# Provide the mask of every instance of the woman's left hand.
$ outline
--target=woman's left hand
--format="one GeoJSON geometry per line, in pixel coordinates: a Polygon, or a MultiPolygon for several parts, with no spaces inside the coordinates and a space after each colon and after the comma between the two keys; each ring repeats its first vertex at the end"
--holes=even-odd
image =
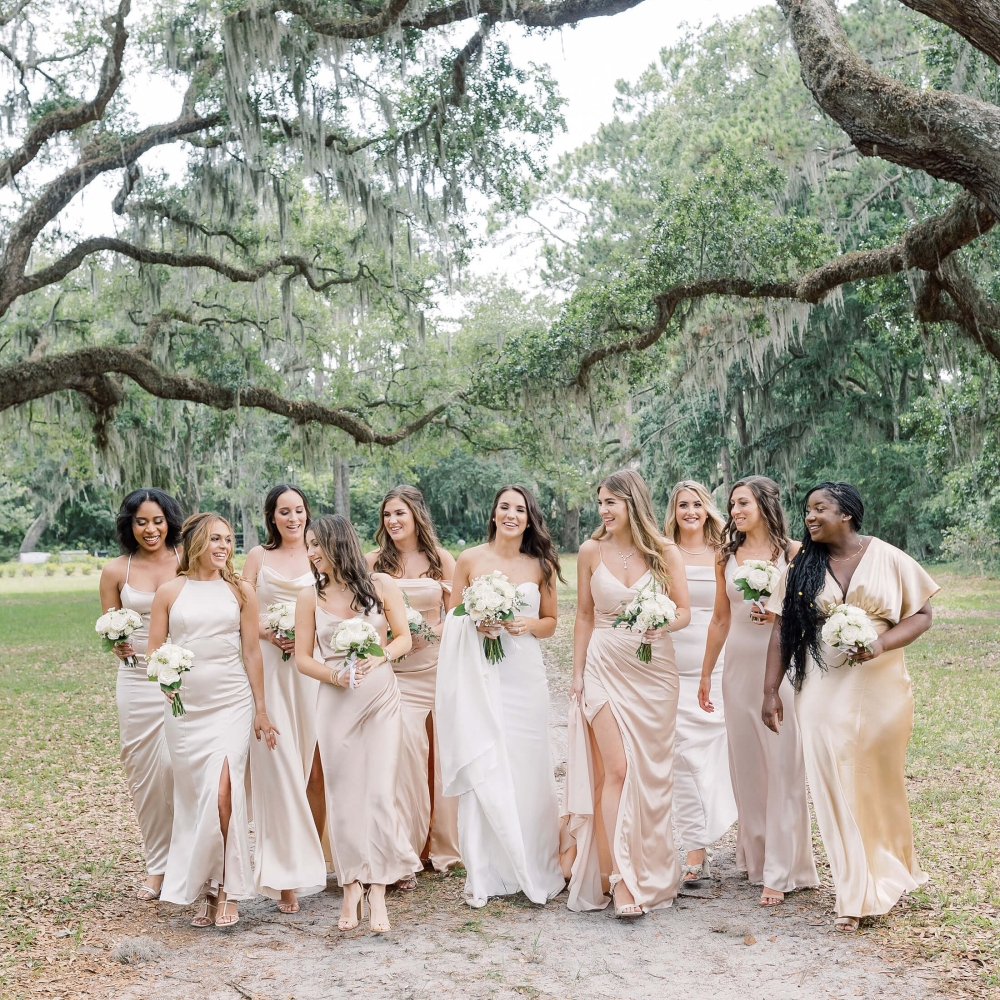
{"type": "Polygon", "coordinates": [[[885,651],[883,645],[881,637],[878,637],[872,644],[871,650],[863,648],[849,658],[856,663],[861,663],[869,661],[879,656],[885,651]]]}
{"type": "Polygon", "coordinates": [[[528,634],[533,634],[533,628],[538,622],[538,618],[529,618],[518,616],[502,623],[507,632],[513,636],[528,634]]]}
{"type": "Polygon", "coordinates": [[[751,604],[750,619],[752,623],[760,625],[769,624],[773,623],[777,617],[774,612],[765,610],[763,605],[756,601],[751,604]]]}
{"type": "Polygon", "coordinates": [[[643,642],[651,644],[670,633],[669,624],[666,624],[654,629],[647,629],[643,634],[643,642]]]}
{"type": "Polygon", "coordinates": [[[256,712],[253,725],[255,736],[259,742],[263,736],[264,741],[269,749],[273,750],[276,745],[276,737],[281,734],[270,722],[265,710],[261,709],[256,712]]]}

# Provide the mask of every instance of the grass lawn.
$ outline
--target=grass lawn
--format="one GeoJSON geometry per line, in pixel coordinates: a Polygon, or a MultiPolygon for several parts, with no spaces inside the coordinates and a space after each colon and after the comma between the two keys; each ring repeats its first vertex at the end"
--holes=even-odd
{"type": "MultiPolygon", "coordinates": [[[[142,873],[140,845],[119,764],[114,662],[102,652],[92,624],[100,612],[95,577],[0,581],[0,716],[5,722],[0,747],[0,993],[17,998],[38,991],[76,993],[85,972],[107,961],[105,948],[130,930],[143,911],[131,901],[131,889],[142,873]],[[22,584],[17,593],[6,584],[22,584]]],[[[919,854],[932,882],[863,933],[875,944],[881,939],[889,955],[932,963],[945,978],[948,995],[997,996],[1000,989],[1000,888],[996,860],[1000,846],[1000,751],[996,732],[1000,707],[1000,580],[964,576],[944,566],[930,570],[945,590],[935,601],[935,627],[907,653],[918,708],[908,763],[909,786],[919,854]]],[[[571,586],[560,589],[561,615],[572,617],[576,560],[569,556],[563,569],[571,586]]],[[[567,669],[572,649],[565,626],[549,650],[567,669]]]]}

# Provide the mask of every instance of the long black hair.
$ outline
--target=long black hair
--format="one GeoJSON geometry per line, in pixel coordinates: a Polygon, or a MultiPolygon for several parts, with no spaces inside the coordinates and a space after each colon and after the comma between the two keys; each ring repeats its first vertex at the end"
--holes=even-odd
{"type": "Polygon", "coordinates": [[[489,516],[487,532],[487,543],[492,542],[497,535],[496,514],[500,499],[505,492],[514,491],[521,495],[525,503],[528,522],[521,540],[519,551],[537,559],[541,565],[543,581],[547,586],[553,586],[556,575],[564,584],[559,557],[537,501],[531,491],[520,485],[511,484],[503,487],[496,493],[489,516]]]}
{"type": "Polygon", "coordinates": [[[311,521],[311,514],[308,501],[304,493],[297,486],[290,484],[278,484],[269,491],[264,502],[263,511],[267,537],[263,545],[264,550],[273,550],[279,548],[282,543],[282,537],[275,521],[275,513],[278,501],[281,495],[287,492],[296,493],[300,498],[305,511],[306,529],[311,521]]]}
{"type": "MultiPolygon", "coordinates": [[[[374,607],[381,614],[383,605],[376,590],[371,571],[365,559],[359,538],[350,521],[342,515],[328,513],[311,522],[307,530],[312,532],[326,559],[352,594],[351,609],[369,615],[374,607]]],[[[313,567],[317,597],[321,598],[330,583],[330,578],[313,567]]]]}
{"type": "MultiPolygon", "coordinates": [[[[801,548],[788,567],[785,596],[782,604],[780,638],[782,660],[786,673],[796,690],[800,689],[805,676],[810,654],[822,668],[824,661],[820,645],[822,616],[815,599],[823,589],[829,567],[829,550],[825,543],[813,541],[806,529],[801,548]]],[[[826,481],[812,487],[805,495],[802,506],[804,514],[812,494],[821,491],[827,493],[842,513],[849,515],[855,531],[860,531],[863,523],[864,505],[859,491],[850,483],[826,481]]]]}
{"type": "Polygon", "coordinates": [[[139,550],[139,544],[133,530],[133,523],[139,507],[145,502],[152,502],[159,506],[163,513],[167,524],[166,546],[176,548],[180,545],[184,515],[179,503],[170,495],[161,489],[149,487],[132,490],[122,501],[116,520],[116,536],[123,553],[133,554],[139,550]]]}

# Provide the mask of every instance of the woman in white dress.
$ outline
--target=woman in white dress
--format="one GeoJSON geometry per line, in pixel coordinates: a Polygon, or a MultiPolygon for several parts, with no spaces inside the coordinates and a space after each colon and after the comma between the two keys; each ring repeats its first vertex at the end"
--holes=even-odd
{"type": "Polygon", "coordinates": [[[315,721],[318,682],[298,671],[293,660],[294,638],[281,638],[265,625],[267,607],[281,603],[294,606],[299,593],[313,581],[312,569],[308,559],[304,535],[311,519],[307,499],[297,487],[283,483],[269,490],[263,509],[267,540],[249,552],[242,575],[245,582],[255,587],[261,618],[259,628],[265,695],[269,716],[283,736],[272,752],[256,740],[250,743],[250,770],[255,841],[254,874],[259,893],[278,900],[278,911],[288,914],[299,911],[297,896],[316,894],[326,887],[326,867],[321,840],[325,824],[323,777],[318,755],[315,721]]]}
{"type": "Polygon", "coordinates": [[[559,813],[549,737],[549,700],[544,666],[538,640],[553,635],[557,622],[556,577],[561,579],[558,557],[536,501],[528,489],[513,485],[497,492],[490,514],[486,544],[467,549],[459,557],[439,655],[436,709],[444,794],[460,796],[458,822],[460,854],[466,869],[465,900],[472,907],[483,907],[489,897],[522,891],[534,904],[545,904],[565,887],[559,863],[559,813]],[[504,573],[525,604],[501,627],[476,627],[468,615],[456,617],[453,610],[462,600],[463,590],[474,578],[495,572],[504,573]],[[490,663],[484,654],[483,636],[500,638],[505,656],[498,664],[490,663]]]}
{"type": "Polygon", "coordinates": [[[192,920],[193,927],[230,926],[239,921],[238,901],[256,896],[250,853],[245,794],[245,775],[251,732],[273,749],[278,733],[267,717],[258,633],[258,606],[253,588],[241,581],[232,566],[234,539],[230,524],[216,513],[200,513],[188,518],[182,529],[183,554],[177,579],[158,588],[152,606],[149,647],[152,652],[167,640],[192,652],[194,661],[191,671],[182,675],[181,693],[186,713],[175,717],[166,698],[163,705],[165,733],[174,777],[174,813],[171,842],[161,894],[162,900],[187,906],[204,894],[203,907],[192,920]]]}
{"type": "MultiPolygon", "coordinates": [[[[399,808],[413,848],[421,859],[428,858],[436,871],[443,871],[459,863],[457,822],[458,799],[442,796],[439,755],[435,748],[436,741],[434,711],[439,642],[415,634],[411,653],[392,662],[402,701],[403,731],[398,790],[399,808]]],[[[422,493],[413,486],[403,485],[390,490],[383,499],[375,539],[379,547],[365,557],[374,572],[384,572],[395,579],[410,607],[421,614],[427,626],[439,637],[443,628],[444,601],[450,593],[456,559],[440,545],[422,493]]],[[[412,876],[397,884],[398,889],[416,889],[416,878],[412,876]]]]}
{"type": "Polygon", "coordinates": [[[716,842],[736,820],[737,812],[729,768],[728,745],[721,687],[721,672],[713,675],[711,698],[716,712],[708,714],[699,707],[698,696],[709,626],[715,602],[715,565],[723,539],[725,521],[704,485],[690,480],[676,483],[669,498],[664,534],[676,543],[685,567],[691,610],[691,623],[673,637],[679,680],[679,692],[674,763],[674,821],[687,854],[681,873],[682,882],[691,884],[711,877],[707,848],[716,842]]]}
{"type": "Polygon", "coordinates": [[[151,608],[156,590],[163,584],[176,579],[183,514],[175,498],[156,488],[143,488],[130,492],[122,502],[115,527],[123,554],[106,564],[100,578],[100,596],[102,609],[129,608],[140,614],[143,625],[125,642],[117,644],[114,651],[119,660],[116,693],[120,732],[122,764],[141,832],[147,876],[137,894],[138,900],[158,900],[166,866],[173,817],[172,780],[169,755],[164,739],[163,699],[158,687],[147,682],[145,661],[151,608]],[[138,665],[129,667],[126,661],[135,656],[138,665]]]}
{"type": "Polygon", "coordinates": [[[347,931],[357,926],[363,914],[364,885],[368,884],[369,923],[372,933],[385,933],[391,930],[385,903],[385,887],[418,872],[421,862],[411,847],[398,808],[396,792],[402,734],[402,717],[399,689],[390,661],[408,653],[412,644],[402,592],[388,575],[371,574],[352,524],[342,515],[326,515],[311,523],[305,536],[316,585],[301,592],[296,607],[296,664],[301,673],[320,681],[317,705],[318,742],[326,784],[328,825],[336,873],[344,893],[339,928],[347,931]],[[357,659],[353,672],[345,664],[345,655],[336,651],[335,635],[342,622],[361,619],[377,631],[382,654],[357,659]],[[393,640],[387,643],[387,629],[392,628],[393,640]],[[321,659],[313,654],[318,645],[321,659]]]}

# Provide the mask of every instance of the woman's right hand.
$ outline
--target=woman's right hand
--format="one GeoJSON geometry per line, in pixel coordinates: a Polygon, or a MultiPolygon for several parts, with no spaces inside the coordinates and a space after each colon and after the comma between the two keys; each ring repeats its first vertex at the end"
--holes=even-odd
{"type": "Polygon", "coordinates": [[[498,638],[502,631],[502,627],[497,623],[486,624],[482,622],[476,626],[476,630],[481,634],[490,638],[498,638]]]}
{"type": "Polygon", "coordinates": [[[578,676],[574,675],[570,688],[569,697],[571,702],[582,702],[584,687],[584,680],[582,675],[578,676]]]}
{"type": "Polygon", "coordinates": [[[702,710],[708,713],[714,713],[714,706],[711,700],[711,686],[712,680],[711,676],[703,676],[701,678],[698,691],[698,701],[702,710]]]}
{"type": "Polygon", "coordinates": [[[779,733],[779,727],[783,720],[783,706],[779,693],[764,691],[761,716],[765,725],[775,733],[779,733]]]}
{"type": "Polygon", "coordinates": [[[273,630],[268,630],[267,637],[271,644],[275,646],[284,653],[294,654],[295,648],[295,642],[293,638],[280,638],[273,630]]]}
{"type": "Polygon", "coordinates": [[[130,641],[125,641],[115,644],[113,651],[118,658],[123,661],[129,658],[137,655],[130,641]]]}

